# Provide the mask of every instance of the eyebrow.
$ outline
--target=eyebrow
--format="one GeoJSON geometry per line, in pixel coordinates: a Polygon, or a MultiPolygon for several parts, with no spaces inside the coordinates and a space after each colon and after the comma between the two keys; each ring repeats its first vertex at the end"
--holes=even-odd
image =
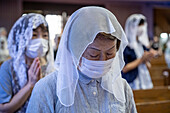
{"type": "MultiPolygon", "coordinates": [[[[89,49],[93,49],[98,51],[102,51],[98,49],[93,47],[88,47],[89,49]]],[[[110,48],[106,51],[108,51],[112,49],[116,46],[116,44],[114,45],[110,48]]]]}
{"type": "Polygon", "coordinates": [[[89,49],[93,49],[98,51],[102,51],[98,49],[93,47],[88,47],[89,49]]]}
{"type": "Polygon", "coordinates": [[[111,50],[112,49],[116,46],[116,44],[114,45],[109,49],[107,51],[111,50]]]}
{"type": "MultiPolygon", "coordinates": [[[[41,30],[44,32],[48,32],[48,30],[46,29],[41,30]]],[[[38,29],[33,29],[34,32],[38,31],[36,30],[38,29]]]]}

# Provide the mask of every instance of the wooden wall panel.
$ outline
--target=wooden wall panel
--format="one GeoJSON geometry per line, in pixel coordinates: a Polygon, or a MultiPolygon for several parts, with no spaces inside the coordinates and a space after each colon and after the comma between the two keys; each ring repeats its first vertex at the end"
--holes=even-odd
{"type": "Polygon", "coordinates": [[[6,28],[8,31],[9,33],[9,29],[10,30],[12,26],[15,22],[22,14],[22,1],[20,0],[0,0],[0,27],[2,27],[2,26],[6,28]]]}

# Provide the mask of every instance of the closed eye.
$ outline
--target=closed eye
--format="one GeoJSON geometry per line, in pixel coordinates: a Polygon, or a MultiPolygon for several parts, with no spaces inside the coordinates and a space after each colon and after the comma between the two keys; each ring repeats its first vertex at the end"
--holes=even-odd
{"type": "Polygon", "coordinates": [[[113,55],[113,53],[107,53],[107,55],[113,55]]]}
{"type": "Polygon", "coordinates": [[[90,57],[95,58],[99,56],[100,55],[90,55],[90,57]]]}

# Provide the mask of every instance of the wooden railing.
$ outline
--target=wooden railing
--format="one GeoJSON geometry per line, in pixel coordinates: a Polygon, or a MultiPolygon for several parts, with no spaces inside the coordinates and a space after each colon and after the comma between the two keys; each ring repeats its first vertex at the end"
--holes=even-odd
{"type": "Polygon", "coordinates": [[[133,91],[134,93],[134,97],[138,113],[170,113],[170,86],[164,87],[166,86],[162,86],[160,87],[156,87],[152,89],[144,90],[137,90],[133,91]]]}

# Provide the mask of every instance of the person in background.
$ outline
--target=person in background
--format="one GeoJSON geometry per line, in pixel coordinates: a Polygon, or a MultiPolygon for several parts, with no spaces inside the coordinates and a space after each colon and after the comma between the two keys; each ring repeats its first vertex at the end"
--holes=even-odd
{"type": "Polygon", "coordinates": [[[139,89],[146,89],[153,88],[153,85],[148,69],[146,68],[151,66],[149,61],[156,55],[155,51],[152,49],[149,50],[147,47],[149,47],[149,41],[146,40],[148,40],[146,27],[147,26],[146,19],[143,15],[139,14],[132,14],[126,21],[125,28],[125,32],[129,43],[124,52],[125,66],[122,71],[122,77],[125,78],[130,85],[132,89],[136,90],[139,89]],[[141,42],[143,39],[145,43],[141,42]],[[143,36],[147,36],[145,37],[144,38],[143,36]]]}
{"type": "Polygon", "coordinates": [[[124,65],[123,54],[124,49],[128,43],[124,32],[122,28],[114,15],[110,11],[106,9],[101,7],[92,6],[90,7],[84,7],[74,12],[70,17],[64,29],[59,46],[56,58],[55,63],[57,70],[46,77],[40,80],[36,85],[33,90],[26,113],[50,113],[48,112],[57,113],[121,113],[136,113],[136,109],[132,91],[130,87],[126,81],[121,77],[121,71],[124,65]]]}
{"type": "Polygon", "coordinates": [[[7,46],[7,32],[5,28],[3,27],[1,27],[0,30],[0,63],[2,63],[8,59],[9,58],[9,54],[7,46]]]}
{"type": "Polygon", "coordinates": [[[48,27],[47,23],[42,15],[33,13],[31,13],[23,16],[18,19],[13,26],[8,36],[8,47],[11,58],[11,59],[8,60],[4,62],[0,68],[0,112],[11,113],[15,112],[16,113],[25,113],[32,90],[36,82],[42,77],[54,71],[54,65],[53,52],[50,41],[49,36],[48,27]]]}
{"type": "Polygon", "coordinates": [[[151,45],[151,48],[155,50],[156,52],[157,50],[157,55],[154,57],[158,57],[162,55],[162,50],[158,36],[154,36],[153,39],[153,40],[150,45],[151,45]]]}
{"type": "MultiPolygon", "coordinates": [[[[133,14],[129,17],[133,16],[131,17],[136,16],[137,18],[137,15],[140,19],[140,21],[138,27],[138,28],[135,34],[136,34],[137,37],[139,42],[147,48],[150,48],[151,46],[149,40],[147,29],[147,25],[148,27],[147,22],[147,21],[145,16],[141,14],[133,14]]],[[[134,26],[133,26],[131,27],[136,27],[134,26]]],[[[134,20],[135,22],[135,19],[134,20]]]]}
{"type": "Polygon", "coordinates": [[[166,43],[165,56],[165,60],[168,67],[170,70],[170,37],[169,37],[167,42],[166,43]]]}
{"type": "Polygon", "coordinates": [[[160,49],[159,48],[159,38],[156,36],[154,36],[153,41],[151,45],[152,48],[156,50],[160,49]]]}
{"type": "Polygon", "coordinates": [[[56,56],[59,44],[60,43],[61,35],[56,34],[55,38],[54,39],[54,45],[55,43],[54,50],[54,58],[55,60],[56,56]]]}

